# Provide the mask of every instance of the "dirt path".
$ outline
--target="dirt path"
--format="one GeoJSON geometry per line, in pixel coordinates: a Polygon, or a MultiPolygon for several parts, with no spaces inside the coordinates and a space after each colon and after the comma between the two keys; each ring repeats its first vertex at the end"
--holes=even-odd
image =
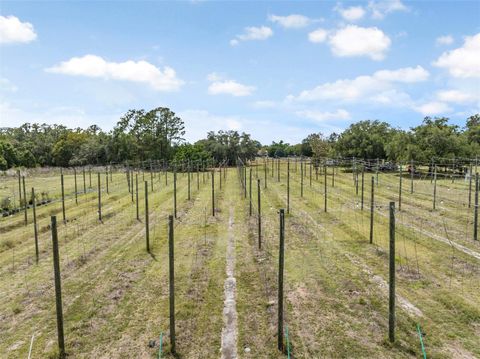
{"type": "Polygon", "coordinates": [[[236,280],[234,276],[235,262],[235,236],[233,230],[233,219],[234,217],[233,208],[230,209],[228,232],[228,240],[226,254],[226,271],[227,277],[224,283],[224,290],[225,296],[223,313],[224,327],[222,331],[221,346],[221,359],[237,359],[237,322],[236,299],[236,280]]]}

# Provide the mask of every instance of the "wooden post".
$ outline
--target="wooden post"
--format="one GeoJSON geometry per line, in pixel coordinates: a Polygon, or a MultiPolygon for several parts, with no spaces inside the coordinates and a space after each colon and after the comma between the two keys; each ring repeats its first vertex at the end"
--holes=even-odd
{"type": "Polygon", "coordinates": [[[277,181],[280,182],[280,166],[281,164],[280,157],[277,161],[277,181]]]}
{"type": "Polygon", "coordinates": [[[258,204],[257,202],[258,210],[258,246],[260,250],[262,245],[261,240],[262,239],[261,232],[261,194],[260,183],[260,179],[257,179],[257,198],[258,204]]]}
{"type": "Polygon", "coordinates": [[[310,158],[309,165],[309,186],[312,187],[312,162],[310,158]]]}
{"type": "Polygon", "coordinates": [[[136,205],[136,217],[138,221],[140,220],[139,215],[139,201],[138,184],[138,172],[135,177],[136,181],[135,182],[135,195],[136,201],[135,199],[136,205]]]}
{"type": "Polygon", "coordinates": [[[64,329],[63,326],[62,294],[61,289],[60,261],[59,256],[58,242],[57,225],[56,216],[51,216],[51,228],[53,256],[54,275],[55,289],[56,305],[57,327],[59,354],[60,359],[65,357],[64,329]]]}
{"type": "Polygon", "coordinates": [[[361,181],[361,209],[363,212],[364,204],[364,166],[362,166],[361,181]]]}
{"type": "Polygon", "coordinates": [[[144,188],[145,194],[145,221],[146,241],[146,248],[147,252],[150,252],[149,233],[149,216],[148,197],[148,182],[146,181],[144,182],[145,190],[144,188]]]}
{"type": "Polygon", "coordinates": [[[173,191],[174,209],[174,217],[176,220],[177,216],[177,176],[176,165],[174,168],[173,178],[173,187],[174,185],[173,191]]]}
{"type": "Polygon", "coordinates": [[[249,216],[252,216],[252,169],[250,166],[249,177],[249,216]]]}
{"type": "MultiPolygon", "coordinates": [[[[130,178],[129,182],[131,186],[131,192],[130,190],[131,194],[131,200],[132,204],[134,202],[134,198],[133,183],[133,171],[130,171],[130,178]]],[[[138,172],[137,170],[136,176],[138,176],[138,172]]]]}
{"type": "Polygon", "coordinates": [[[411,186],[410,191],[412,195],[414,192],[414,171],[415,173],[414,166],[414,162],[415,161],[411,160],[410,169],[410,178],[411,186]]]}
{"type": "Polygon", "coordinates": [[[171,351],[174,355],[176,351],[175,344],[175,298],[174,275],[174,227],[173,222],[174,220],[172,215],[169,215],[169,303],[170,335],[171,351]]]}
{"type": "Polygon", "coordinates": [[[92,188],[92,184],[91,171],[91,165],[89,168],[89,186],[90,190],[92,188]]]}
{"type": "Polygon", "coordinates": [[[469,186],[468,203],[468,208],[471,208],[471,201],[472,183],[473,174],[472,171],[472,164],[470,164],[469,179],[469,186]]]}
{"type": "Polygon", "coordinates": [[[266,160],[265,158],[264,165],[264,188],[267,189],[267,169],[266,160]]]}
{"type": "Polygon", "coordinates": [[[429,166],[429,173],[431,181],[432,184],[433,181],[433,175],[431,171],[433,171],[434,165],[434,160],[432,157],[431,166],[430,168],[429,166]]]}
{"type": "Polygon", "coordinates": [[[28,222],[27,213],[28,207],[28,203],[26,195],[25,177],[26,176],[22,176],[23,195],[24,203],[24,223],[26,226],[28,222]]]}
{"type": "Polygon", "coordinates": [[[248,197],[247,196],[247,172],[246,170],[247,168],[244,164],[243,168],[244,176],[244,198],[248,197]]]}
{"type": "Polygon", "coordinates": [[[324,212],[327,212],[327,178],[327,168],[325,164],[324,166],[324,212]]]}
{"type": "Polygon", "coordinates": [[[196,173],[197,187],[197,191],[199,191],[199,183],[200,185],[199,178],[199,165],[197,162],[196,173]]]}
{"type": "Polygon", "coordinates": [[[83,166],[82,170],[83,176],[83,193],[86,194],[86,180],[85,169],[83,166]]]}
{"type": "Polygon", "coordinates": [[[21,208],[22,204],[22,192],[21,179],[21,175],[20,170],[17,170],[18,178],[18,183],[19,199],[19,208],[21,208]]]}
{"type": "Polygon", "coordinates": [[[168,168],[166,165],[165,170],[165,185],[167,188],[168,184],[168,168]]]}
{"type": "Polygon", "coordinates": [[[75,200],[77,206],[78,204],[78,192],[77,181],[77,177],[76,168],[75,167],[73,168],[74,172],[74,179],[75,195],[75,200]]]}
{"type": "Polygon", "coordinates": [[[332,189],[335,185],[335,163],[333,164],[332,173],[332,189]]]}
{"type": "Polygon", "coordinates": [[[106,193],[109,194],[109,180],[108,173],[108,169],[107,167],[105,172],[106,184],[106,193]]]}
{"type": "Polygon", "coordinates": [[[475,199],[474,218],[474,240],[477,241],[478,239],[478,202],[479,194],[478,196],[479,188],[479,178],[478,173],[476,173],[475,178],[475,199]]]}
{"type": "Polygon", "coordinates": [[[130,193],[132,189],[131,190],[130,175],[130,168],[131,167],[127,166],[125,174],[126,176],[128,189],[128,193],[130,193]]]}
{"type": "Polygon", "coordinates": [[[64,187],[64,176],[62,172],[61,177],[61,189],[62,207],[62,214],[63,222],[66,223],[66,217],[65,204],[64,187]]]}
{"type": "Polygon", "coordinates": [[[357,167],[356,166],[355,164],[355,186],[356,194],[358,197],[359,188],[358,171],[357,167]]]}
{"type": "Polygon", "coordinates": [[[214,179],[214,172],[212,169],[211,176],[211,191],[212,209],[212,215],[214,218],[215,214],[215,196],[214,179]]]}
{"type": "Polygon", "coordinates": [[[304,170],[303,172],[303,159],[302,157],[300,161],[301,173],[301,196],[303,199],[303,176],[304,178],[303,174],[304,170]]]}
{"type": "Polygon", "coordinates": [[[274,178],[274,159],[272,156],[272,163],[271,161],[272,166],[271,173],[271,177],[274,178]]]}
{"type": "Polygon", "coordinates": [[[287,163],[287,214],[291,213],[290,212],[290,162],[288,158],[287,163]]]}
{"type": "Polygon", "coordinates": [[[390,242],[390,250],[389,273],[389,338],[390,342],[395,342],[395,203],[390,201],[389,211],[390,210],[389,234],[390,242]]]}
{"type": "MultiPolygon", "coordinates": [[[[101,180],[100,173],[97,173],[98,181],[98,212],[99,220],[101,223],[102,219],[102,213],[101,196],[101,180]]],[[[133,191],[132,192],[133,194],[133,191]]]]}
{"type": "Polygon", "coordinates": [[[371,192],[370,211],[370,237],[369,235],[370,244],[374,243],[373,242],[373,237],[374,217],[374,192],[375,182],[374,184],[375,179],[374,176],[372,176],[371,181],[371,192]]]}
{"type": "Polygon", "coordinates": [[[436,208],[436,192],[437,174],[437,166],[435,163],[434,168],[434,184],[433,201],[433,210],[437,209],[436,208]]]}
{"type": "Polygon", "coordinates": [[[191,185],[190,168],[190,162],[188,162],[187,167],[187,175],[188,191],[188,201],[192,200],[191,199],[191,185]]]}
{"type": "Polygon", "coordinates": [[[283,352],[283,298],[284,276],[284,250],[285,232],[285,228],[284,209],[280,209],[279,217],[280,225],[279,237],[280,241],[279,246],[279,262],[278,285],[278,328],[277,332],[278,344],[278,349],[283,352]]]}
{"type": "Polygon", "coordinates": [[[35,191],[33,187],[32,188],[32,203],[33,219],[34,229],[35,249],[36,261],[37,265],[39,261],[39,256],[38,237],[38,230],[36,216],[36,202],[35,191]]]}
{"type": "Polygon", "coordinates": [[[150,178],[151,188],[151,192],[155,191],[154,190],[153,172],[153,168],[152,161],[150,161],[150,178]]]}
{"type": "Polygon", "coordinates": [[[315,178],[318,183],[318,171],[319,173],[318,168],[318,161],[316,161],[315,164],[315,178]]]}
{"type": "Polygon", "coordinates": [[[401,211],[401,207],[402,193],[402,165],[400,165],[399,168],[399,196],[398,200],[399,200],[398,210],[401,211]]]}
{"type": "Polygon", "coordinates": [[[379,181],[378,181],[379,165],[379,160],[377,157],[376,164],[376,185],[378,186],[379,181]]]}

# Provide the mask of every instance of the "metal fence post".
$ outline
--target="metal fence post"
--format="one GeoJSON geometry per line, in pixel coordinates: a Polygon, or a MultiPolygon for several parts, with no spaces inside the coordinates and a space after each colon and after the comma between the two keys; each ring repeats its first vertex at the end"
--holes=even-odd
{"type": "Polygon", "coordinates": [[[146,246],[147,252],[150,252],[149,230],[149,215],[148,196],[148,182],[146,181],[144,182],[145,190],[144,188],[145,194],[145,221],[146,241],[146,246]]]}
{"type": "Polygon", "coordinates": [[[60,358],[64,358],[65,356],[64,329],[63,324],[63,318],[62,299],[61,286],[60,263],[58,245],[57,225],[56,216],[51,216],[51,226],[53,257],[54,275],[55,289],[56,305],[57,327],[58,340],[59,354],[60,358]]]}
{"type": "Polygon", "coordinates": [[[284,252],[285,230],[284,213],[284,209],[280,209],[279,217],[280,225],[280,231],[279,256],[279,262],[278,285],[278,328],[277,332],[278,342],[278,349],[283,352],[283,298],[284,276],[284,252]]]}
{"type": "Polygon", "coordinates": [[[389,253],[390,260],[389,261],[389,338],[390,342],[395,342],[395,202],[390,202],[389,210],[390,214],[389,229],[389,240],[390,244],[389,253]]]}
{"type": "Polygon", "coordinates": [[[172,215],[169,215],[169,303],[170,335],[171,351],[174,355],[176,351],[175,342],[175,298],[174,275],[174,219],[172,215]]]}

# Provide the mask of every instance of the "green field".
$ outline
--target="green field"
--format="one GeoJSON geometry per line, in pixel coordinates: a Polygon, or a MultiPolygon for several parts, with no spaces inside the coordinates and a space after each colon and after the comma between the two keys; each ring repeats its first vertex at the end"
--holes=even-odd
{"type": "MultiPolygon", "coordinates": [[[[404,174],[401,211],[396,212],[396,342],[388,341],[388,277],[389,265],[388,203],[399,199],[399,173],[380,173],[375,188],[374,230],[373,245],[369,242],[371,173],[365,172],[363,211],[361,207],[361,181],[357,195],[352,173],[340,168],[327,168],[327,213],[324,208],[325,176],[305,169],[302,198],[300,164],[290,164],[290,213],[286,215],[285,276],[285,324],[288,328],[292,358],[422,358],[417,323],[421,326],[428,358],[480,358],[480,244],[473,240],[473,204],[468,208],[468,181],[438,176],[436,210],[432,209],[433,183],[426,177],[414,178],[414,193],[410,193],[410,176],[404,174]]],[[[36,265],[32,211],[29,207],[27,226],[22,211],[0,220],[0,357],[27,358],[33,334],[32,358],[56,357],[57,341],[50,216],[58,217],[66,349],[72,358],[155,358],[158,354],[158,336],[164,332],[163,357],[174,357],[169,354],[168,215],[173,213],[173,174],[158,172],[153,174],[153,193],[149,173],[139,173],[139,204],[140,220],[136,220],[136,205],[129,194],[125,172],[114,171],[106,194],[105,171],[101,176],[103,221],[98,220],[97,176],[94,168],[91,190],[88,175],[86,179],[87,193],[83,193],[82,172],[78,172],[78,205],[75,201],[73,171],[65,171],[66,221],[63,224],[59,171],[37,171],[26,174],[27,194],[34,186],[37,193],[45,192],[53,202],[37,207],[40,257],[36,265]],[[144,179],[149,183],[150,254],[145,247],[144,179]],[[148,346],[150,340],[157,341],[154,349],[148,346]]],[[[249,216],[249,177],[245,197],[237,168],[228,168],[220,186],[220,172],[215,173],[215,218],[212,214],[210,173],[191,174],[191,200],[188,200],[187,173],[178,173],[177,193],[178,213],[175,225],[176,346],[179,358],[219,358],[222,333],[227,240],[229,235],[235,237],[236,308],[238,315],[237,351],[241,358],[282,358],[286,356],[277,350],[277,283],[279,228],[279,209],[287,206],[287,163],[281,161],[279,182],[277,168],[268,166],[266,189],[264,167],[260,161],[245,169],[252,172],[252,216],[249,216]],[[261,182],[262,220],[262,249],[258,249],[257,216],[257,175],[261,182]]],[[[0,198],[18,196],[18,179],[14,175],[0,177],[0,198]]]]}

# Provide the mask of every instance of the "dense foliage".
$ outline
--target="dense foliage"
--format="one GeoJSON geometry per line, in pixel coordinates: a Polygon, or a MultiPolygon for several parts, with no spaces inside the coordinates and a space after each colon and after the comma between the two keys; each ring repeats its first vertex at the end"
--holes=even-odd
{"type": "Polygon", "coordinates": [[[352,124],[340,134],[333,133],[328,137],[324,137],[321,133],[308,135],[301,144],[291,145],[282,141],[273,143],[265,148],[269,156],[280,157],[293,155],[321,157],[345,157],[368,158],[373,159],[377,158],[395,161],[407,161],[412,160],[427,162],[434,158],[451,158],[468,157],[472,158],[480,154],[480,115],[477,114],[468,118],[464,128],[450,124],[448,118],[434,118],[426,117],[421,124],[406,131],[394,128],[385,122],[376,121],[362,121],[352,124]]]}
{"type": "Polygon", "coordinates": [[[238,158],[245,160],[254,158],[261,146],[259,142],[252,140],[248,134],[229,131],[209,132],[207,138],[194,144],[185,143],[184,136],[185,132],[183,120],[169,109],[160,107],[149,111],[141,110],[129,110],[119,121],[112,131],[105,133],[96,125],[83,129],[79,128],[69,129],[63,125],[25,124],[17,128],[0,128],[0,170],[18,166],[26,167],[43,166],[72,166],[89,164],[134,163],[149,160],[163,160],[180,162],[213,159],[219,162],[227,161],[233,165],[238,158]]]}
{"type": "Polygon", "coordinates": [[[225,161],[232,166],[239,157],[244,161],[253,158],[257,155],[267,155],[273,157],[293,156],[377,158],[398,161],[414,160],[427,162],[434,158],[476,157],[480,152],[480,115],[476,114],[468,118],[463,128],[450,124],[448,118],[434,118],[426,117],[421,124],[406,131],[391,127],[388,123],[379,121],[361,121],[350,125],[346,130],[339,134],[333,133],[328,138],[319,133],[310,134],[300,143],[291,145],[282,141],[263,146],[248,134],[229,131],[209,132],[206,138],[193,144],[186,143],[184,139],[185,130],[183,121],[171,109],[159,107],[149,111],[141,110],[129,110],[109,133],[105,132],[95,125],[85,129],[78,128],[70,129],[62,125],[32,124],[27,123],[17,128],[0,128],[0,170],[20,166],[26,167],[43,166],[71,166],[89,164],[100,164],[134,162],[149,160],[163,160],[181,162],[213,159],[218,162],[225,161]]]}

